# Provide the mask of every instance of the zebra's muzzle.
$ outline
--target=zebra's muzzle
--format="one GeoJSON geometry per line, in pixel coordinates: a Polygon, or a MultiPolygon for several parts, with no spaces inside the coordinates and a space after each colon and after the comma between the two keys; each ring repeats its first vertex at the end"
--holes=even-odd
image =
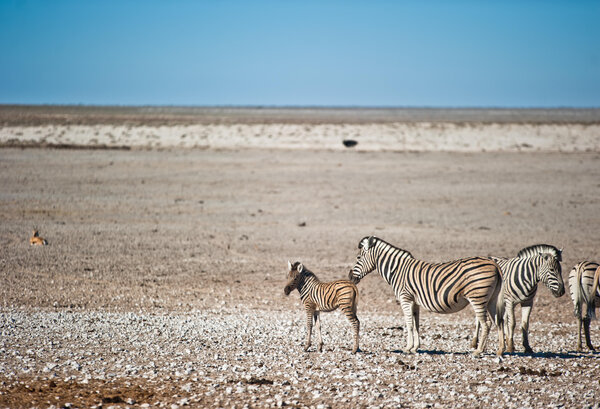
{"type": "Polygon", "coordinates": [[[359,278],[355,275],[354,275],[352,270],[351,269],[348,275],[348,279],[355,284],[358,284],[360,282],[360,278],[359,278]]]}

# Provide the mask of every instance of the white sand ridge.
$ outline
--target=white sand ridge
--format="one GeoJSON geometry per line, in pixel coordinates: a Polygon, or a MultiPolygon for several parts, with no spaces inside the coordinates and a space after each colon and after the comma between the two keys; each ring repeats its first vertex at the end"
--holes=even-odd
{"type": "Polygon", "coordinates": [[[0,146],[31,146],[63,145],[89,147],[174,148],[208,148],[227,149],[250,148],[345,150],[343,140],[354,140],[358,144],[353,149],[368,151],[445,151],[470,152],[493,151],[538,151],[551,152],[600,151],[600,125],[594,124],[453,123],[421,122],[415,123],[390,123],[338,124],[302,124],[280,123],[252,124],[211,124],[150,126],[114,125],[62,125],[6,126],[0,128],[0,146]]]}

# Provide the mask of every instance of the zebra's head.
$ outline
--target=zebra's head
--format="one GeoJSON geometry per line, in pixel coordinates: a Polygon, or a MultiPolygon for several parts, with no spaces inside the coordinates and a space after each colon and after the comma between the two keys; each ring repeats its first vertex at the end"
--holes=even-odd
{"type": "Polygon", "coordinates": [[[562,277],[562,271],[560,263],[556,257],[551,254],[545,253],[540,253],[543,259],[541,266],[538,269],[538,279],[545,284],[555,297],[561,297],[565,292],[564,283],[562,277]]]}
{"type": "Polygon", "coordinates": [[[349,279],[356,284],[365,276],[374,270],[376,266],[375,255],[375,246],[378,239],[374,236],[367,236],[360,241],[358,247],[359,251],[355,265],[349,273],[349,279]]]}
{"type": "Polygon", "coordinates": [[[304,266],[299,262],[292,263],[288,260],[288,272],[287,276],[288,278],[288,282],[284,288],[284,292],[286,296],[290,294],[293,290],[298,288],[302,272],[304,271],[304,266]]]}

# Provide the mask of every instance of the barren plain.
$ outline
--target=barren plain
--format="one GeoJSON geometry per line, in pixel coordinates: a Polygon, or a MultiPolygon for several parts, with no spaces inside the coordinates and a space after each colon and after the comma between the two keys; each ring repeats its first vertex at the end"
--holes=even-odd
{"type": "MultiPolygon", "coordinates": [[[[287,261],[300,260],[323,280],[344,279],[354,263],[360,238],[374,234],[427,261],[441,261],[476,255],[513,256],[524,246],[544,242],[563,248],[563,279],[578,261],[600,259],[600,119],[599,110],[359,110],[155,109],[0,106],[0,377],[0,407],[317,407],[600,407],[600,354],[575,351],[577,329],[569,294],[557,299],[540,284],[531,318],[530,341],[535,353],[524,355],[516,330],[518,352],[498,358],[494,353],[498,341],[492,328],[485,356],[474,358],[469,347],[475,319],[470,306],[452,316],[421,312],[421,350],[416,354],[404,354],[403,316],[390,287],[373,272],[360,283],[361,353],[351,355],[351,328],[340,312],[322,314],[325,351],[304,353],[305,317],[297,292],[283,296],[287,261]],[[31,247],[28,239],[34,227],[49,241],[47,246],[31,247]],[[341,141],[351,139],[358,145],[347,149],[341,141]]],[[[598,321],[592,322],[592,342],[600,346],[598,321]]]]}

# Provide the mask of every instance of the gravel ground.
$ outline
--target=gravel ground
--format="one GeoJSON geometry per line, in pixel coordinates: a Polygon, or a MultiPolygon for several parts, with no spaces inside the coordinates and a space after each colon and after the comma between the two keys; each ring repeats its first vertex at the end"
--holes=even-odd
{"type": "Polygon", "coordinates": [[[361,352],[356,355],[350,353],[352,339],[348,324],[340,313],[323,316],[325,345],[324,353],[302,352],[304,321],[297,312],[244,312],[216,309],[208,311],[154,314],[93,312],[2,312],[2,394],[0,400],[5,406],[109,406],[114,403],[165,407],[182,406],[259,406],[411,407],[462,406],[526,407],[530,406],[561,407],[591,405],[598,400],[598,361],[586,354],[572,353],[564,344],[574,345],[574,324],[537,324],[535,334],[547,333],[550,340],[543,345],[550,351],[530,356],[515,354],[500,359],[491,354],[477,360],[470,353],[464,330],[470,326],[471,320],[443,322],[430,317],[422,325],[424,350],[416,355],[405,354],[397,349],[404,337],[396,314],[362,314],[361,352]]]}
{"type": "MultiPolygon", "coordinates": [[[[1,149],[0,160],[0,407],[277,407],[597,407],[600,400],[600,354],[574,352],[576,328],[568,295],[557,300],[541,286],[532,312],[530,334],[534,356],[519,352],[499,358],[494,355],[497,342],[493,329],[484,357],[473,358],[468,343],[475,323],[470,308],[453,315],[422,314],[421,351],[413,355],[400,352],[405,343],[401,312],[388,285],[372,273],[359,284],[362,353],[351,355],[351,327],[340,313],[322,314],[325,352],[302,352],[305,333],[303,313],[298,294],[282,295],[288,259],[301,261],[325,281],[345,277],[354,260],[359,239],[373,233],[412,252],[416,257],[438,262],[473,255],[509,256],[528,245],[544,241],[564,248],[563,277],[577,261],[599,259],[600,156],[596,153],[423,153],[238,150],[105,151],[101,150],[1,149]],[[30,248],[28,238],[34,225],[50,245],[30,248]]],[[[592,325],[592,341],[600,343],[597,320],[592,325]]]]}

